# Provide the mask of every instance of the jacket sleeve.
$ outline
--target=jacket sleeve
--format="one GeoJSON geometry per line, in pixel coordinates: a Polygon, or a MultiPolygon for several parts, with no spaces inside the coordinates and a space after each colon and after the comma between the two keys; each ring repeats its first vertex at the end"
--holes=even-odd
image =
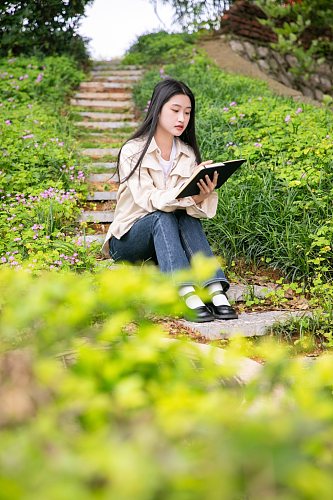
{"type": "MultiPolygon", "coordinates": [[[[176,196],[179,191],[179,187],[164,189],[159,189],[154,186],[153,180],[147,168],[142,167],[137,169],[126,182],[127,186],[130,191],[135,203],[147,212],[152,212],[158,210],[167,212],[171,212],[177,209],[184,209],[196,205],[191,197],[187,197],[177,201],[176,196]]],[[[128,176],[133,168],[139,156],[137,152],[133,154],[130,149],[125,146],[122,151],[120,158],[120,163],[121,177],[124,178],[128,176]]]]}
{"type": "MultiPolygon", "coordinates": [[[[211,218],[215,216],[218,202],[218,196],[216,192],[213,193],[199,205],[196,205],[192,197],[187,197],[177,200],[176,197],[179,192],[179,185],[173,188],[163,189],[156,188],[148,169],[145,167],[136,170],[126,182],[135,203],[147,212],[152,212],[156,210],[167,212],[171,212],[180,209],[185,209],[188,215],[197,218],[211,218]]],[[[139,157],[140,153],[128,144],[123,147],[120,158],[120,163],[121,177],[126,178],[130,173],[139,157]]]]}
{"type": "Polygon", "coordinates": [[[212,192],[199,206],[194,203],[193,205],[186,207],[186,212],[191,216],[195,218],[213,218],[216,214],[218,202],[218,195],[216,191],[212,192]]]}

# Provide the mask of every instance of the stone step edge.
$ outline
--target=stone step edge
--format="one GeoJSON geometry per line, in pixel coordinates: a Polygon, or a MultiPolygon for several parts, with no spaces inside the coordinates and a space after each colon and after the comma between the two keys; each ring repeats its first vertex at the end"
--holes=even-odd
{"type": "MultiPolygon", "coordinates": [[[[189,356],[193,357],[195,353],[195,348],[197,348],[199,353],[209,357],[209,360],[218,365],[224,365],[226,358],[227,351],[219,347],[200,343],[189,340],[186,344],[181,340],[169,338],[162,339],[166,343],[183,342],[183,350],[188,346],[189,356]]],[[[243,357],[239,359],[239,365],[236,371],[236,377],[240,382],[245,384],[250,382],[255,378],[259,376],[263,368],[263,365],[247,357],[243,357]]]]}
{"type": "Polygon", "coordinates": [[[101,211],[97,210],[95,211],[83,211],[78,218],[78,222],[83,222],[98,223],[96,224],[103,223],[109,223],[113,222],[114,216],[114,212],[110,210],[101,211]]]}
{"type": "Polygon", "coordinates": [[[102,201],[116,201],[117,197],[117,192],[115,191],[97,191],[90,193],[86,196],[86,200],[89,201],[97,201],[95,202],[102,201]]]}
{"type": "Polygon", "coordinates": [[[270,310],[270,311],[247,313],[240,314],[237,320],[217,320],[206,323],[197,323],[184,320],[179,320],[180,324],[190,328],[198,332],[203,337],[209,340],[227,339],[235,336],[248,337],[252,337],[263,336],[270,332],[273,326],[278,323],[283,323],[295,317],[304,317],[312,314],[311,312],[298,310],[270,310]]]}

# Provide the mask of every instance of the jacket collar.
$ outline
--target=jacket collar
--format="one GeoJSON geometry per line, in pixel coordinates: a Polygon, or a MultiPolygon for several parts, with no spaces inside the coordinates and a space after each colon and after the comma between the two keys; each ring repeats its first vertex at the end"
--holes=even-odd
{"type": "MultiPolygon", "coordinates": [[[[189,157],[191,156],[191,148],[178,138],[175,138],[176,144],[176,158],[182,153],[189,157]]],[[[159,149],[154,137],[153,137],[151,141],[147,150],[147,153],[151,153],[158,150],[159,149]]]]}

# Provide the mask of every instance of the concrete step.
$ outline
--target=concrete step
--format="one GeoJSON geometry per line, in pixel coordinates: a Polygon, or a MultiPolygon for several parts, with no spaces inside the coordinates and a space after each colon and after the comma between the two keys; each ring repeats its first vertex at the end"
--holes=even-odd
{"type": "Polygon", "coordinates": [[[88,235],[87,234],[85,238],[87,243],[97,242],[101,244],[103,244],[104,241],[106,236],[106,232],[105,234],[99,233],[101,234],[88,235]]]}
{"type": "Polygon", "coordinates": [[[233,302],[237,302],[246,301],[249,296],[252,296],[259,299],[264,299],[269,293],[274,291],[277,286],[270,285],[262,286],[257,285],[231,284],[230,288],[227,293],[229,300],[233,302]]]}
{"type": "Polygon", "coordinates": [[[125,83],[131,82],[133,83],[139,80],[140,80],[141,76],[124,76],[118,75],[120,76],[109,75],[111,76],[105,75],[98,75],[94,76],[94,81],[110,82],[125,83]]]}
{"type": "Polygon", "coordinates": [[[117,70],[121,69],[126,70],[139,70],[143,69],[139,66],[135,65],[125,65],[120,67],[119,64],[115,64],[107,62],[104,63],[106,64],[103,64],[97,65],[93,67],[93,71],[96,71],[108,69],[113,70],[113,69],[117,70]]]}
{"type": "Polygon", "coordinates": [[[102,82],[90,81],[88,82],[82,82],[79,87],[79,90],[83,90],[85,91],[87,90],[93,92],[122,92],[128,89],[132,88],[132,82],[122,83],[113,82],[115,83],[102,82]]]}
{"type": "Polygon", "coordinates": [[[87,149],[82,149],[80,152],[82,156],[87,156],[95,159],[101,158],[108,155],[116,157],[117,156],[119,152],[119,148],[85,148],[87,149]]]}
{"type": "Polygon", "coordinates": [[[94,70],[91,72],[92,76],[106,75],[119,76],[125,76],[132,77],[134,76],[139,77],[144,74],[144,70],[140,69],[131,69],[133,70],[124,69],[102,68],[104,69],[94,70]]]}
{"type": "Polygon", "coordinates": [[[113,191],[97,191],[87,195],[87,201],[116,201],[117,196],[117,192],[113,191]]]}
{"type": "Polygon", "coordinates": [[[213,340],[229,338],[234,336],[253,337],[266,335],[271,331],[274,324],[284,322],[296,317],[301,317],[309,314],[309,312],[299,311],[284,310],[282,311],[271,311],[248,313],[241,314],[237,320],[217,320],[207,323],[201,323],[189,322],[185,320],[180,320],[180,323],[197,331],[202,336],[209,340],[213,340]]]}
{"type": "Polygon", "coordinates": [[[133,120],[135,117],[133,113],[126,113],[100,112],[96,112],[82,111],[77,113],[83,117],[89,118],[95,120],[99,120],[104,121],[102,120],[113,121],[125,121],[127,124],[126,120],[133,120]]]}
{"type": "Polygon", "coordinates": [[[98,129],[102,130],[115,129],[119,129],[129,127],[133,127],[133,128],[138,126],[138,122],[119,122],[115,121],[109,122],[104,122],[100,121],[98,122],[75,122],[75,126],[90,129],[98,129]]]}
{"type": "Polygon", "coordinates": [[[97,211],[86,211],[82,212],[79,218],[79,222],[85,222],[104,223],[111,223],[113,220],[114,216],[114,212],[112,211],[99,211],[95,210],[97,211]]]}
{"type": "Polygon", "coordinates": [[[116,93],[108,92],[96,92],[86,91],[84,92],[80,92],[76,93],[73,97],[74,99],[103,100],[110,100],[123,101],[130,100],[132,94],[127,92],[120,92],[116,93]]]}
{"type": "Polygon", "coordinates": [[[133,109],[133,101],[106,101],[100,100],[76,99],[72,98],[70,101],[70,105],[74,106],[99,108],[105,108],[103,109],[111,108],[125,110],[133,109]]]}
{"type": "Polygon", "coordinates": [[[109,173],[94,173],[89,175],[87,180],[89,181],[87,182],[118,182],[118,175],[115,173],[111,172],[109,173]]]}
{"type": "Polygon", "coordinates": [[[84,245],[85,242],[88,245],[92,244],[92,243],[96,242],[102,245],[106,236],[106,234],[99,233],[95,234],[83,235],[76,236],[75,241],[80,245],[84,245]]]}

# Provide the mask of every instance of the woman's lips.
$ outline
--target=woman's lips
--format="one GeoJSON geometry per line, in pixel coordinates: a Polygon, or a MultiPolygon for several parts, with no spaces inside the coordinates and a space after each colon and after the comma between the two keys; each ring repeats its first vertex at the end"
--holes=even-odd
{"type": "Polygon", "coordinates": [[[180,125],[175,127],[176,128],[179,130],[183,130],[184,128],[185,127],[180,125]]]}

